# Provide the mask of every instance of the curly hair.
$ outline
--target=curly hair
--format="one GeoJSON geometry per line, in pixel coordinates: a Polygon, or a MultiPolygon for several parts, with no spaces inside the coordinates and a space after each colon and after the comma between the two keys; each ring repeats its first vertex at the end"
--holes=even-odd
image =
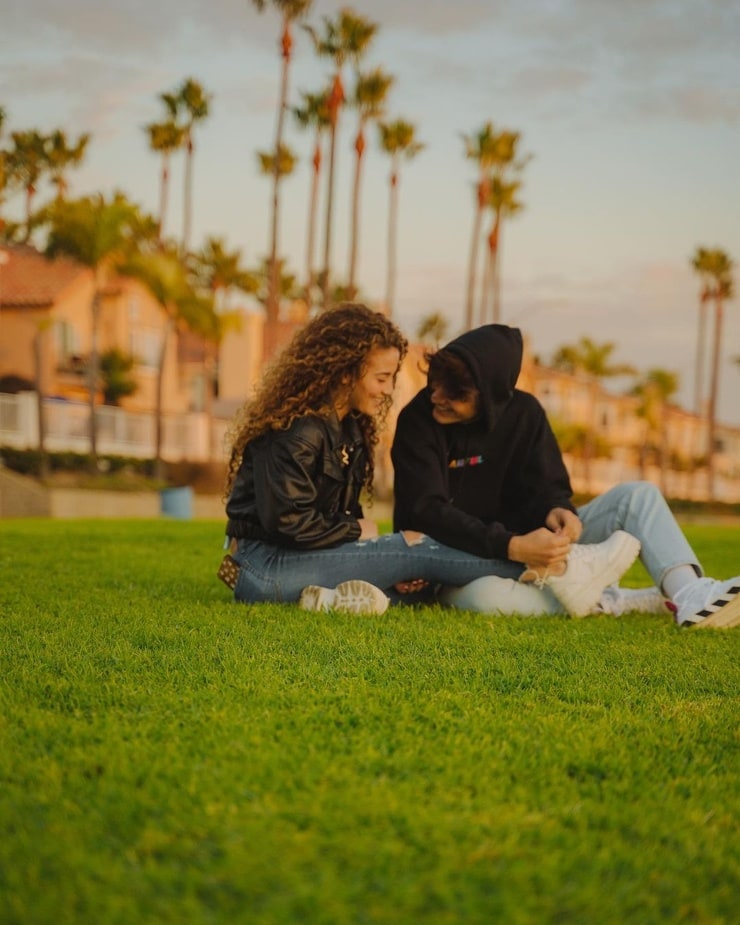
{"type": "MultiPolygon", "coordinates": [[[[407,341],[401,332],[388,318],[360,303],[343,303],[314,318],[295,334],[291,342],[267,368],[255,392],[235,416],[227,437],[231,447],[225,494],[230,493],[247,444],[267,431],[286,429],[298,418],[309,413],[329,417],[338,394],[354,385],[364,374],[368,355],[374,348],[396,348],[403,360],[407,350],[407,341]]],[[[378,433],[383,425],[392,401],[389,395],[376,418],[365,414],[357,415],[367,453],[367,463],[364,479],[364,487],[371,492],[374,471],[373,452],[378,441],[378,433]]]]}

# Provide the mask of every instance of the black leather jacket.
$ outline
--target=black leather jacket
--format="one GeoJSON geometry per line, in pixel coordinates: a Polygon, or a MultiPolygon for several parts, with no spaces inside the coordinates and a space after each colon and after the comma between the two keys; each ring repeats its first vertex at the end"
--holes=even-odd
{"type": "Polygon", "coordinates": [[[247,444],[226,508],[228,520],[226,532],[229,537],[258,539],[281,546],[310,549],[326,548],[357,540],[362,532],[358,521],[363,515],[359,500],[364,474],[366,454],[359,425],[351,414],[341,421],[334,415],[328,419],[313,415],[307,415],[296,420],[287,430],[269,431],[247,444]]]}

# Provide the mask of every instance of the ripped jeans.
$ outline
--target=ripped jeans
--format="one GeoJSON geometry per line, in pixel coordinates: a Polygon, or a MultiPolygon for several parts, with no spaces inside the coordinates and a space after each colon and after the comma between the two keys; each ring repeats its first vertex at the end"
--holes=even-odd
{"type": "Polygon", "coordinates": [[[296,602],[307,585],[331,587],[350,579],[363,579],[392,595],[392,588],[397,582],[418,579],[455,586],[463,585],[483,576],[494,575],[515,578],[521,573],[521,566],[509,561],[480,558],[462,551],[448,547],[426,536],[409,546],[402,533],[392,533],[370,540],[362,540],[327,549],[307,550],[290,549],[255,540],[239,540],[237,550],[232,554],[241,567],[234,593],[235,600],[246,602],[296,602]]]}

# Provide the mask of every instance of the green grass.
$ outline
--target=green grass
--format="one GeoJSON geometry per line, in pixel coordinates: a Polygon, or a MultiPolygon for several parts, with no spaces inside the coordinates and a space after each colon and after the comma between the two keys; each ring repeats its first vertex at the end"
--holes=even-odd
{"type": "MultiPolygon", "coordinates": [[[[232,604],[216,577],[223,525],[209,522],[0,521],[0,923],[327,923],[608,923],[735,923],[740,905],[738,734],[740,632],[677,630],[667,617],[506,619],[427,608],[393,608],[380,619],[306,613],[293,606],[232,604]]],[[[686,531],[708,569],[719,578],[740,573],[740,528],[692,526],[686,531]]],[[[629,583],[647,583],[640,566],[633,568],[629,583]]]]}

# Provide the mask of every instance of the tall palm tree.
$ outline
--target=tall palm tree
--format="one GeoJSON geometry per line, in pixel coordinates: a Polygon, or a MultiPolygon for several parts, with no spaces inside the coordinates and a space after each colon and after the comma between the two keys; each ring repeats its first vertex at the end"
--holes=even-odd
{"type": "Polygon", "coordinates": [[[517,179],[507,183],[498,175],[493,175],[490,182],[488,204],[493,214],[492,224],[487,240],[488,251],[480,302],[479,321],[483,325],[488,319],[487,307],[489,295],[493,296],[491,320],[495,323],[500,323],[500,252],[502,221],[506,217],[514,216],[523,209],[523,205],[517,197],[522,184],[517,179]]]}
{"type": "Polygon", "coordinates": [[[478,178],[475,186],[476,200],[469,262],[465,304],[465,326],[468,330],[473,327],[473,309],[476,278],[476,270],[483,217],[489,198],[490,172],[495,162],[497,150],[497,138],[492,122],[487,122],[475,134],[462,136],[465,148],[465,155],[467,159],[475,161],[478,168],[478,178]]]}
{"type": "Polygon", "coordinates": [[[641,478],[646,478],[646,462],[647,450],[652,447],[657,453],[660,476],[661,490],[666,494],[667,448],[666,419],[666,405],[678,389],[679,382],[677,373],[660,369],[650,369],[641,380],[633,388],[631,393],[639,398],[637,413],[645,422],[645,438],[640,448],[640,462],[641,478]]]}
{"type": "Polygon", "coordinates": [[[241,250],[228,250],[222,238],[209,237],[201,250],[192,255],[190,266],[192,278],[196,291],[205,291],[213,307],[215,323],[210,331],[201,331],[204,348],[205,409],[209,422],[209,456],[213,456],[213,403],[217,393],[220,347],[224,334],[230,329],[237,329],[240,323],[240,315],[228,309],[229,295],[236,290],[246,293],[257,293],[259,286],[258,276],[242,266],[241,250]]]}
{"type": "Polygon", "coordinates": [[[105,288],[136,244],[142,224],[139,209],[118,193],[108,201],[101,194],[76,200],[56,202],[48,211],[49,232],[46,251],[49,256],[68,255],[93,271],[94,283],[90,307],[91,317],[91,334],[88,373],[90,453],[92,470],[97,470],[97,426],[96,403],[99,381],[99,334],[102,299],[105,288]]]}
{"type": "Polygon", "coordinates": [[[156,252],[133,252],[121,268],[121,272],[142,282],[164,312],[166,321],[160,345],[157,373],[155,416],[155,457],[156,477],[161,479],[164,475],[163,450],[163,406],[164,376],[170,338],[175,332],[179,321],[199,333],[208,332],[212,337],[216,322],[213,317],[212,301],[197,294],[190,284],[185,266],[175,249],[161,249],[156,252]]]}
{"type": "Polygon", "coordinates": [[[185,133],[183,127],[178,125],[171,115],[166,121],[150,123],[144,127],[149,137],[149,144],[152,151],[159,153],[161,157],[160,192],[157,235],[160,244],[163,240],[169,193],[170,165],[172,154],[183,146],[185,133]]]}
{"type": "MultiPolygon", "coordinates": [[[[183,120],[180,124],[183,132],[183,144],[186,156],[184,186],[183,211],[182,252],[187,255],[189,249],[192,225],[192,203],[194,144],[194,126],[209,115],[211,96],[205,92],[202,85],[192,78],[186,78],[174,95],[176,112],[182,115],[183,120]]],[[[172,94],[162,94],[161,97],[167,107],[171,106],[172,94]]]]}
{"type": "MultiPolygon", "coordinates": [[[[2,212],[5,199],[5,191],[9,184],[9,180],[7,160],[7,154],[4,148],[0,147],[0,233],[4,227],[4,221],[2,218],[2,212]]],[[[7,111],[0,105],[0,139],[2,139],[4,125],[7,118],[7,111]]]]}
{"type": "Polygon", "coordinates": [[[715,489],[716,416],[719,393],[719,374],[721,366],[722,331],[723,323],[724,303],[734,297],[734,286],[733,273],[734,263],[727,253],[720,249],[709,251],[707,262],[707,271],[711,279],[710,292],[715,307],[714,328],[714,335],[710,371],[710,388],[708,414],[708,464],[707,469],[709,498],[714,501],[715,489]]]}
{"type": "Polygon", "coordinates": [[[416,129],[413,124],[402,119],[387,123],[379,123],[379,130],[381,149],[391,157],[391,168],[389,178],[389,207],[387,253],[386,308],[390,317],[393,312],[395,294],[398,220],[398,190],[401,158],[412,160],[425,146],[415,138],[416,129]]]}
{"type": "Polygon", "coordinates": [[[553,367],[576,376],[580,374],[585,378],[589,396],[588,420],[584,437],[583,453],[584,473],[587,490],[590,490],[590,461],[594,454],[597,443],[597,410],[601,379],[618,376],[635,374],[635,369],[631,364],[611,363],[611,357],[616,347],[612,341],[598,344],[585,335],[574,345],[563,345],[555,352],[552,362],[553,367]]]}
{"type": "Polygon", "coordinates": [[[377,121],[383,116],[386,98],[395,78],[379,67],[367,73],[357,72],[354,93],[351,104],[358,112],[358,125],[354,144],[355,154],[355,169],[354,173],[350,227],[350,250],[348,276],[348,287],[350,299],[354,298],[356,289],[355,284],[358,254],[361,176],[364,152],[366,147],[365,130],[368,123],[373,120],[377,121]]]}
{"type": "Polygon", "coordinates": [[[35,130],[15,131],[10,135],[14,146],[8,153],[8,161],[10,165],[10,171],[18,185],[25,189],[26,205],[25,213],[26,231],[26,239],[30,230],[34,199],[40,179],[48,169],[49,165],[46,141],[46,136],[35,130]]]}
{"type": "MultiPolygon", "coordinates": [[[[279,11],[282,20],[280,45],[282,61],[278,107],[273,153],[271,234],[270,238],[268,296],[266,307],[267,320],[266,331],[268,337],[278,318],[279,310],[279,268],[278,264],[279,226],[279,196],[280,182],[283,175],[280,170],[281,154],[283,147],[284,119],[288,103],[289,74],[293,47],[292,25],[295,21],[303,18],[309,11],[313,0],[271,0],[271,4],[279,11]]],[[[265,8],[266,0],[252,0],[253,5],[261,12],[265,8]]],[[[274,344],[269,343],[270,353],[274,344]]]]}
{"type": "Polygon", "coordinates": [[[700,416],[702,412],[704,373],[704,362],[706,350],[706,337],[707,315],[712,295],[711,291],[712,277],[711,271],[713,259],[711,250],[698,246],[691,260],[692,267],[698,274],[700,278],[699,309],[694,374],[694,413],[700,416]]]}
{"type": "Polygon", "coordinates": [[[334,186],[336,161],[336,145],[339,116],[346,98],[343,81],[344,64],[351,61],[357,67],[368,48],[378,29],[378,24],[358,15],[350,8],[342,8],[334,21],[329,17],[324,16],[324,32],[321,37],[311,26],[304,26],[312,38],[316,52],[321,57],[327,57],[333,60],[335,68],[329,100],[330,134],[323,269],[321,276],[324,309],[329,308],[331,303],[331,252],[334,186]]]}
{"type": "Polygon", "coordinates": [[[314,267],[316,222],[320,174],[321,170],[323,135],[330,125],[329,110],[329,88],[317,94],[302,92],[303,107],[293,108],[294,117],[301,128],[314,128],[314,138],[311,183],[309,199],[306,251],[306,268],[305,301],[310,310],[313,297],[313,288],[316,282],[316,275],[314,267]]]}
{"type": "Polygon", "coordinates": [[[76,143],[69,144],[65,132],[61,130],[55,130],[47,139],[47,160],[52,183],[56,188],[56,200],[62,200],[66,198],[68,186],[66,174],[69,167],[78,167],[82,162],[91,136],[87,133],[80,135],[76,143]]]}

